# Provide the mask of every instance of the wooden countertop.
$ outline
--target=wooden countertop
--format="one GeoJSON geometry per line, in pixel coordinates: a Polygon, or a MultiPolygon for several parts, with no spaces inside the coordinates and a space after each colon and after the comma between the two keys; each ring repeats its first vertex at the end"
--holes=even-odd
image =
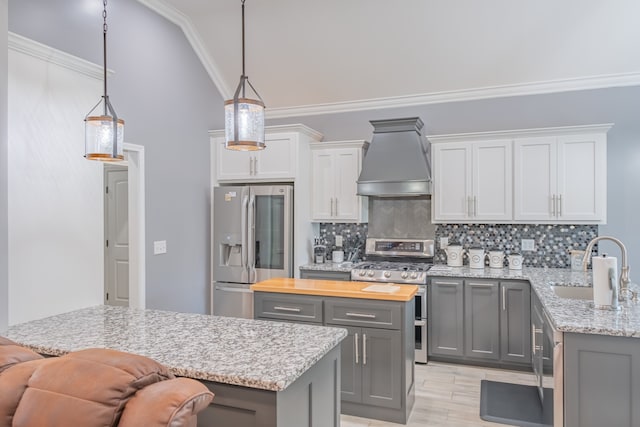
{"type": "Polygon", "coordinates": [[[251,290],[261,292],[283,293],[309,295],[381,300],[398,301],[410,301],[418,291],[418,286],[414,285],[406,285],[384,284],[368,282],[320,280],[287,278],[274,278],[251,285],[251,290]],[[389,285],[400,286],[395,292],[375,292],[362,290],[373,285],[389,285]]]}

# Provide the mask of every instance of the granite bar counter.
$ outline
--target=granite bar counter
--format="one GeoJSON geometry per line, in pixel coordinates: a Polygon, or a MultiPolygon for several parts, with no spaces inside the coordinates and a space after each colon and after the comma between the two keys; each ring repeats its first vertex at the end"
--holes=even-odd
{"type": "Polygon", "coordinates": [[[633,302],[622,303],[622,310],[617,312],[593,308],[589,300],[562,298],[556,295],[551,286],[556,283],[573,286],[591,286],[592,282],[591,271],[573,271],[569,269],[525,267],[521,270],[497,269],[472,269],[467,266],[463,267],[452,267],[436,265],[426,274],[431,277],[452,277],[526,280],[530,282],[532,289],[537,295],[550,319],[558,331],[589,334],[630,337],[640,338],[640,304],[633,302]]]}
{"type": "Polygon", "coordinates": [[[247,422],[237,422],[229,408],[237,408],[245,412],[241,419],[260,419],[264,426],[300,426],[296,419],[315,419],[317,425],[339,425],[340,401],[340,343],[347,335],[346,329],[339,328],[152,310],[145,310],[108,306],[97,306],[11,326],[5,333],[8,338],[42,354],[56,356],[86,348],[109,348],[147,356],[169,367],[174,374],[201,380],[216,394],[212,406],[199,415],[199,425],[233,425],[237,427],[254,424],[247,422]],[[325,395],[312,412],[311,406],[317,403],[304,393],[310,389],[310,382],[325,395]]]}

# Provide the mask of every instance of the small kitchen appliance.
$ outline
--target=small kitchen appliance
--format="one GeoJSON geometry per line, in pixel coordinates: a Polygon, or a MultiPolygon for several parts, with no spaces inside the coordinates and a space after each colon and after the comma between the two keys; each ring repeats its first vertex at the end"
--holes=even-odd
{"type": "Polygon", "coordinates": [[[432,265],[434,250],[434,240],[367,238],[366,243],[367,261],[359,264],[351,271],[351,280],[372,282],[393,283],[401,285],[406,284],[413,284],[418,286],[418,291],[414,298],[415,308],[415,361],[419,363],[427,363],[427,301],[426,296],[427,272],[432,265]]]}

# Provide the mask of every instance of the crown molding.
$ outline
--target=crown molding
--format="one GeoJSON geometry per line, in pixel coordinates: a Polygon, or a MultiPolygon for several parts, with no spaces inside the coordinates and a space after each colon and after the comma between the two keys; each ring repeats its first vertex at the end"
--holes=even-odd
{"type": "Polygon", "coordinates": [[[625,73],[619,74],[592,76],[568,79],[468,89],[404,96],[321,104],[289,107],[277,107],[264,110],[267,119],[295,117],[351,112],[390,108],[411,107],[442,103],[478,100],[496,98],[545,94],[616,87],[636,86],[640,84],[640,73],[625,73]]]}
{"type": "Polygon", "coordinates": [[[432,143],[487,140],[490,139],[501,139],[565,135],[571,135],[589,133],[606,133],[615,125],[612,123],[604,123],[602,124],[565,126],[542,128],[522,129],[480,132],[451,134],[433,135],[426,135],[426,138],[432,143]]]}
{"type": "MultiPolygon", "coordinates": [[[[290,132],[295,132],[303,134],[312,139],[319,141],[323,140],[324,135],[321,133],[303,124],[297,123],[295,124],[279,125],[265,126],[265,134],[270,135],[270,134],[290,132]]],[[[218,130],[208,130],[209,137],[220,138],[225,136],[225,129],[220,129],[218,130]]]]}
{"type": "Polygon", "coordinates": [[[185,36],[219,92],[224,99],[230,99],[233,95],[232,89],[226,84],[216,63],[209,54],[202,40],[189,17],[162,0],[139,0],[137,1],[162,16],[182,29],[185,36]]]}
{"type": "MultiPolygon", "coordinates": [[[[91,62],[57,49],[22,36],[15,33],[8,32],[8,48],[10,49],[74,71],[101,81],[104,77],[103,67],[91,62]]],[[[108,75],[114,75],[113,70],[108,70],[108,75]]]]}

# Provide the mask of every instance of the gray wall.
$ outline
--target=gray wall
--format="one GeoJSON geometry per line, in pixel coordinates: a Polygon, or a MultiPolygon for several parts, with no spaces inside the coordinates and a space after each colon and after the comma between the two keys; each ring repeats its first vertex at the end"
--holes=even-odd
{"type": "Polygon", "coordinates": [[[8,176],[7,153],[7,78],[7,28],[8,0],[0,0],[0,331],[6,329],[8,321],[8,220],[7,216],[8,212],[8,193],[7,180],[8,176]]]}
{"type": "MultiPolygon", "coordinates": [[[[208,311],[208,284],[210,279],[209,216],[209,143],[207,131],[223,127],[223,101],[183,34],[181,29],[134,0],[120,0],[108,4],[108,66],[117,73],[109,81],[109,94],[116,111],[126,122],[125,141],[145,146],[146,186],[146,270],[147,308],[204,313],[208,311]],[[153,240],[167,240],[168,254],[153,256],[153,240]]],[[[98,64],[102,64],[102,29],[101,2],[94,2],[96,7],[91,10],[81,6],[91,3],[63,0],[15,0],[9,4],[9,30],[98,64]]]]}

